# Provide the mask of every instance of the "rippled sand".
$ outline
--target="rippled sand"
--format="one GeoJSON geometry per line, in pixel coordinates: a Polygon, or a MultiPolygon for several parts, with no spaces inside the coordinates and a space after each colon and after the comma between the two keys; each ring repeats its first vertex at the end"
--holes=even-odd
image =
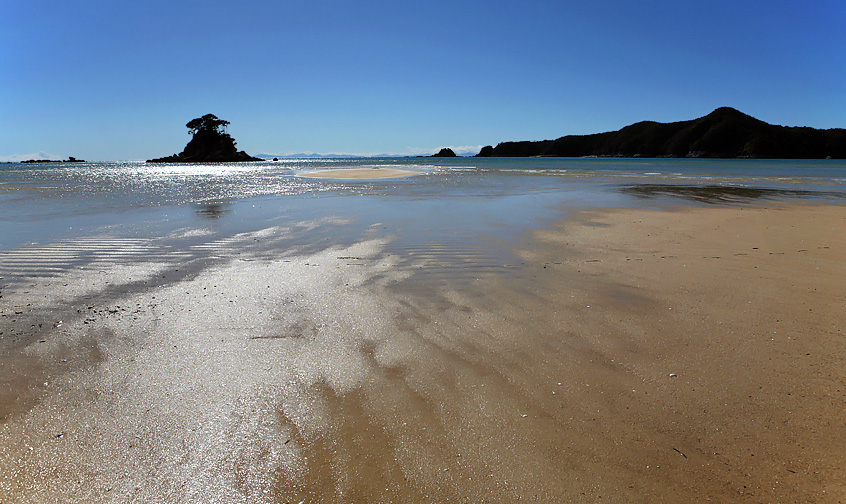
{"type": "Polygon", "coordinates": [[[440,276],[435,284],[425,278],[444,269],[436,257],[406,258],[391,250],[389,236],[313,252],[253,253],[252,244],[285,234],[281,227],[245,234],[214,252],[230,260],[186,267],[177,256],[127,264],[93,262],[80,269],[4,287],[0,301],[4,375],[0,430],[0,496],[11,502],[599,502],[731,502],[837,502],[846,498],[846,436],[842,419],[846,356],[843,346],[846,207],[805,205],[784,207],[693,208],[676,211],[622,210],[583,214],[512,244],[520,262],[492,267],[476,278],[440,276]]]}

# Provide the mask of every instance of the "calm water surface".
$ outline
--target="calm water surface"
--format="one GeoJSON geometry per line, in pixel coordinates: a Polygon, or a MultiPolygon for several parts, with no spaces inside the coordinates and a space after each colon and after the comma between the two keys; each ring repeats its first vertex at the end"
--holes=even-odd
{"type": "MultiPolygon", "coordinates": [[[[272,226],[291,226],[291,244],[322,246],[355,241],[367,233],[389,236],[407,250],[420,250],[436,242],[442,249],[475,247],[489,251],[496,248],[496,243],[561,216],[568,209],[622,206],[658,206],[683,203],[696,204],[739,202],[762,199],[806,199],[846,202],[846,162],[839,160],[761,160],[470,158],[360,158],[352,159],[292,159],[275,162],[194,165],[171,165],[119,162],[28,164],[0,164],[0,253],[93,237],[118,240],[159,240],[155,246],[161,248],[170,237],[172,246],[196,245],[272,226]],[[306,178],[298,175],[316,170],[391,167],[419,170],[419,175],[398,179],[348,181],[306,178]]],[[[0,276],[14,274],[20,264],[0,258],[0,276]]]]}

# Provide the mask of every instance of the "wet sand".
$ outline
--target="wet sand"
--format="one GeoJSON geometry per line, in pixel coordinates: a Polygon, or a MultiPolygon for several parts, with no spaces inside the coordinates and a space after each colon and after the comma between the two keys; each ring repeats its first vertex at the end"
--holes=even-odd
{"type": "Polygon", "coordinates": [[[230,261],[188,271],[179,263],[91,264],[80,270],[4,287],[0,301],[4,375],[0,435],[0,501],[21,502],[842,502],[846,497],[845,353],[843,327],[846,314],[846,206],[801,205],[587,211],[513,244],[520,260],[473,281],[427,282],[425,275],[437,268],[424,258],[410,263],[389,250],[389,238],[376,236],[350,247],[331,247],[319,252],[252,256],[245,244],[284,230],[265,230],[232,245],[241,254],[230,261]]]}
{"type": "Polygon", "coordinates": [[[422,171],[374,167],[372,168],[350,169],[337,169],[308,172],[299,174],[299,176],[312,178],[347,179],[351,180],[358,179],[382,179],[406,177],[420,174],[422,171]]]}

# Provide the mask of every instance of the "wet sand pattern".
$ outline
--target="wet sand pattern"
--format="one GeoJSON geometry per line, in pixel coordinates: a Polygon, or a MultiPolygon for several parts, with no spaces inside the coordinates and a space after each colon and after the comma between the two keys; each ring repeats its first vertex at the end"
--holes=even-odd
{"type": "Polygon", "coordinates": [[[0,495],[15,502],[453,502],[660,501],[837,502],[846,498],[842,383],[846,382],[843,342],[845,207],[799,206],[686,209],[675,211],[624,210],[589,214],[536,233],[531,243],[515,244],[520,262],[448,281],[449,273],[427,282],[442,261],[437,252],[400,255],[385,236],[307,253],[269,254],[251,238],[285,241],[282,227],[243,235],[233,246],[241,255],[201,264],[127,262],[114,267],[71,269],[28,281],[6,281],[0,300],[4,369],[13,369],[0,426],[0,495]]]}

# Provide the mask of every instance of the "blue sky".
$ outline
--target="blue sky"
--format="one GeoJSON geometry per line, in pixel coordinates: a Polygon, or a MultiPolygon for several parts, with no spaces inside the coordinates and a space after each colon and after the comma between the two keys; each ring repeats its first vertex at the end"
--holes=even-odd
{"type": "Polygon", "coordinates": [[[446,146],[468,150],[508,140],[534,140],[613,130],[640,120],[677,121],[703,116],[719,106],[731,106],[773,124],[823,128],[846,127],[846,4],[843,0],[682,2],[657,0],[577,2],[497,1],[241,1],[0,0],[0,160],[39,154],[95,160],[144,159],[180,152],[189,138],[184,123],[209,112],[231,122],[230,132],[248,153],[291,153],[420,154],[446,146]]]}

